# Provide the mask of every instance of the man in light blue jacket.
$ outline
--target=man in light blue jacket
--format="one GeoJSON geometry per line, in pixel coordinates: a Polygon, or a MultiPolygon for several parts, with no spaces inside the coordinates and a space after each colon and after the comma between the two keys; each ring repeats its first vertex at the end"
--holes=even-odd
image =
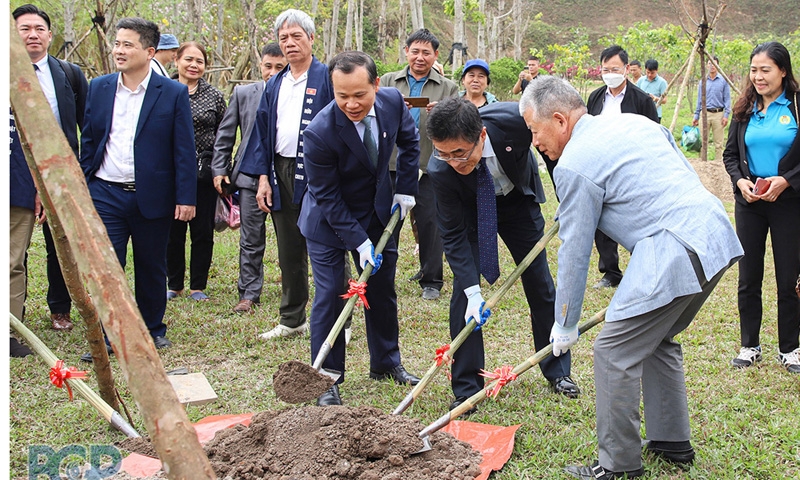
{"type": "Polygon", "coordinates": [[[744,254],[722,203],[704,188],[667,129],[639,115],[623,114],[611,118],[590,116],[578,92],[562,79],[547,77],[529,87],[520,101],[520,110],[533,134],[533,144],[551,159],[559,159],[553,175],[561,202],[559,209],[561,247],[559,251],[554,325],[551,335],[554,356],[565,354],[578,339],[577,325],[581,314],[595,229],[601,231],[632,252],[626,273],[608,308],[605,325],[594,344],[597,426],[600,459],[591,466],[567,466],[566,471],[578,478],[604,479],[642,476],[639,404],[643,395],[648,449],[668,461],[689,464],[693,459],[681,346],[672,338],[689,325],[725,271],[744,254]]]}

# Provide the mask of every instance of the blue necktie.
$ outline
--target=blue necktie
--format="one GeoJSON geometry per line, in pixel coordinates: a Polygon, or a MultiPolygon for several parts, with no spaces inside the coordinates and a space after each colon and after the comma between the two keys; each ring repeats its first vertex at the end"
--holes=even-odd
{"type": "Polygon", "coordinates": [[[500,276],[498,255],[497,232],[497,214],[494,182],[486,164],[486,160],[482,157],[477,172],[477,209],[478,231],[478,248],[480,264],[480,271],[489,284],[493,284],[500,276]]]}
{"type": "Polygon", "coordinates": [[[371,119],[368,115],[361,121],[365,126],[363,141],[368,154],[368,157],[374,167],[378,166],[377,165],[378,157],[378,151],[376,142],[372,132],[371,125],[371,119]]]}

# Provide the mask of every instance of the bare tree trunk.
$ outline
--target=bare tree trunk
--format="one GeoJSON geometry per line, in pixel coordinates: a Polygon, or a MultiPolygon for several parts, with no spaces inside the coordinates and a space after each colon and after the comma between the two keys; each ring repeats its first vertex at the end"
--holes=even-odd
{"type": "Polygon", "coordinates": [[[330,27],[328,33],[329,37],[328,50],[326,53],[326,61],[331,59],[337,52],[338,29],[339,13],[341,0],[334,0],[330,22],[330,27]]]}
{"type": "Polygon", "coordinates": [[[451,50],[453,55],[451,68],[453,73],[454,73],[462,66],[463,48],[465,44],[464,37],[464,0],[454,0],[454,27],[453,46],[459,45],[460,47],[457,52],[455,48],[451,48],[451,50]]]}
{"type": "Polygon", "coordinates": [[[523,6],[523,0],[513,0],[512,8],[513,14],[513,34],[514,38],[513,42],[514,50],[514,59],[518,61],[522,58],[522,45],[529,22],[529,15],[526,15],[523,6]]]}
{"type": "Polygon", "coordinates": [[[224,18],[224,2],[219,2],[217,5],[217,34],[216,49],[215,47],[217,59],[222,59],[224,55],[223,42],[225,35],[223,22],[224,18]]]}
{"type": "Polygon", "coordinates": [[[63,58],[69,61],[69,55],[73,47],[75,40],[74,20],[75,18],[75,0],[63,0],[64,13],[63,22],[63,37],[64,41],[63,50],[64,54],[63,58]]]}
{"type": "Polygon", "coordinates": [[[318,11],[319,0],[312,0],[311,7],[311,15],[312,19],[316,22],[316,18],[318,11]]]}
{"type": "Polygon", "coordinates": [[[96,25],[96,29],[98,40],[98,49],[101,60],[102,72],[105,74],[111,73],[111,68],[109,58],[109,50],[107,47],[106,34],[108,29],[105,20],[105,6],[102,0],[96,0],[96,7],[94,21],[96,25]]]}
{"type": "Polygon", "coordinates": [[[425,28],[422,7],[422,0],[411,0],[412,26],[413,31],[416,31],[420,29],[425,28]]]}
{"type": "Polygon", "coordinates": [[[363,52],[363,36],[364,14],[364,0],[360,0],[359,3],[355,35],[356,33],[356,49],[363,52]]]}
{"type": "Polygon", "coordinates": [[[120,368],[141,411],[146,426],[169,479],[214,479],[215,475],[184,410],[166,376],[164,368],[139,311],[101,219],[94,208],[81,169],[65,139],[59,128],[30,65],[30,60],[20,38],[14,31],[12,23],[10,42],[10,100],[19,121],[17,127],[28,140],[36,164],[30,166],[43,181],[42,187],[53,203],[52,215],[60,220],[79,269],[105,328],[106,333],[117,356],[120,368]]]}
{"type": "Polygon", "coordinates": [[[386,60],[387,23],[386,15],[387,15],[388,0],[381,0],[380,9],[380,14],[378,22],[377,44],[378,46],[378,56],[382,62],[386,60]]]}
{"type": "Polygon", "coordinates": [[[347,11],[345,33],[344,43],[343,48],[345,51],[352,50],[353,40],[353,31],[354,16],[356,13],[356,4],[355,0],[347,0],[347,11]]]}
{"type": "Polygon", "coordinates": [[[248,55],[250,62],[250,78],[261,78],[258,68],[260,61],[259,49],[256,43],[258,37],[257,32],[258,24],[257,26],[255,11],[257,4],[256,0],[241,0],[241,4],[245,15],[245,22],[247,27],[248,37],[248,55]]]}
{"type": "Polygon", "coordinates": [[[408,19],[407,15],[409,8],[406,8],[406,5],[413,0],[400,0],[400,16],[401,16],[398,29],[397,36],[400,40],[398,47],[398,63],[406,62],[403,47],[408,36],[407,25],[408,19]]]}
{"type": "Polygon", "coordinates": [[[680,86],[673,116],[669,130],[674,131],[677,121],[682,101],[686,93],[686,89],[693,67],[697,51],[699,47],[700,38],[699,35],[696,39],[691,51],[687,64],[686,72],[680,86]]]}
{"type": "Polygon", "coordinates": [[[487,58],[485,41],[486,27],[488,17],[486,7],[486,0],[479,0],[479,11],[483,18],[478,24],[477,29],[477,39],[476,54],[478,58],[483,58],[490,62],[494,61],[494,58],[487,58]]]}

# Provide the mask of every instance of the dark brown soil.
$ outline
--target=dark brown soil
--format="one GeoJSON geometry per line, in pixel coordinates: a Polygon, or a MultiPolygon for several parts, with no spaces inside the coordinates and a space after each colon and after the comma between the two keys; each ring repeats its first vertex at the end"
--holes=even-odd
{"type": "MultiPolygon", "coordinates": [[[[372,407],[349,407],[345,406],[315,407],[308,406],[276,412],[264,412],[254,415],[249,427],[240,425],[220,431],[204,448],[218,477],[224,479],[249,480],[263,479],[274,480],[461,480],[472,479],[480,474],[481,454],[473,450],[469,444],[458,440],[448,433],[436,432],[431,437],[432,450],[414,455],[424,445],[417,435],[424,426],[417,420],[408,417],[387,415],[372,407]]],[[[124,448],[143,454],[152,450],[146,438],[121,442],[124,448]]]]}
{"type": "Polygon", "coordinates": [[[120,442],[115,442],[115,446],[122,448],[128,451],[155,458],[158,458],[157,453],[151,442],[149,436],[134,438],[127,438],[120,442]]]}
{"type": "Polygon", "coordinates": [[[318,397],[332,386],[334,381],[331,377],[318,372],[310,365],[293,360],[280,365],[273,377],[273,388],[276,394],[277,398],[285,402],[294,404],[308,402],[318,397]]]}

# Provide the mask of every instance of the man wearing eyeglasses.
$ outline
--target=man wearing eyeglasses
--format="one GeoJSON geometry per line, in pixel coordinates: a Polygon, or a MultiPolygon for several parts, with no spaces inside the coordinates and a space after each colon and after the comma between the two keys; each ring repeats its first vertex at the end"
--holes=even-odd
{"type": "MultiPolygon", "coordinates": [[[[660,120],[657,109],[649,94],[638,88],[633,83],[626,79],[628,71],[628,53],[618,45],[613,45],[602,51],[600,56],[602,77],[605,85],[593,91],[590,95],[587,102],[588,113],[592,115],[604,115],[626,113],[632,113],[645,116],[658,124],[660,120]]],[[[623,275],[619,266],[618,244],[598,229],[595,236],[595,242],[599,255],[598,268],[603,277],[592,287],[596,289],[614,287],[620,283],[623,275]]]]}
{"type": "MultiPolygon", "coordinates": [[[[493,284],[500,275],[496,263],[492,272],[489,264],[497,260],[497,233],[501,237],[518,264],[542,237],[545,223],[539,206],[545,199],[536,161],[531,151],[532,134],[527,128],[516,103],[506,102],[493,103],[478,110],[470,101],[458,98],[449,98],[440,101],[428,116],[427,133],[434,147],[434,156],[427,168],[435,190],[438,221],[447,260],[454,274],[453,292],[450,305],[450,332],[453,339],[473,317],[479,322],[488,317],[481,294],[480,275],[493,284]],[[495,215],[486,217],[486,198],[480,191],[489,188],[489,205],[494,207],[495,215]],[[495,223],[494,230],[485,230],[487,223],[495,223]]],[[[535,348],[539,350],[547,346],[554,321],[554,287],[545,252],[541,252],[522,275],[522,283],[529,307],[535,348]]],[[[478,330],[470,335],[455,354],[452,369],[452,386],[455,397],[451,411],[485,386],[479,371],[485,367],[482,331],[478,330]]],[[[538,364],[556,393],[572,398],[579,396],[580,390],[570,376],[570,358],[549,357],[538,364]]]]}

